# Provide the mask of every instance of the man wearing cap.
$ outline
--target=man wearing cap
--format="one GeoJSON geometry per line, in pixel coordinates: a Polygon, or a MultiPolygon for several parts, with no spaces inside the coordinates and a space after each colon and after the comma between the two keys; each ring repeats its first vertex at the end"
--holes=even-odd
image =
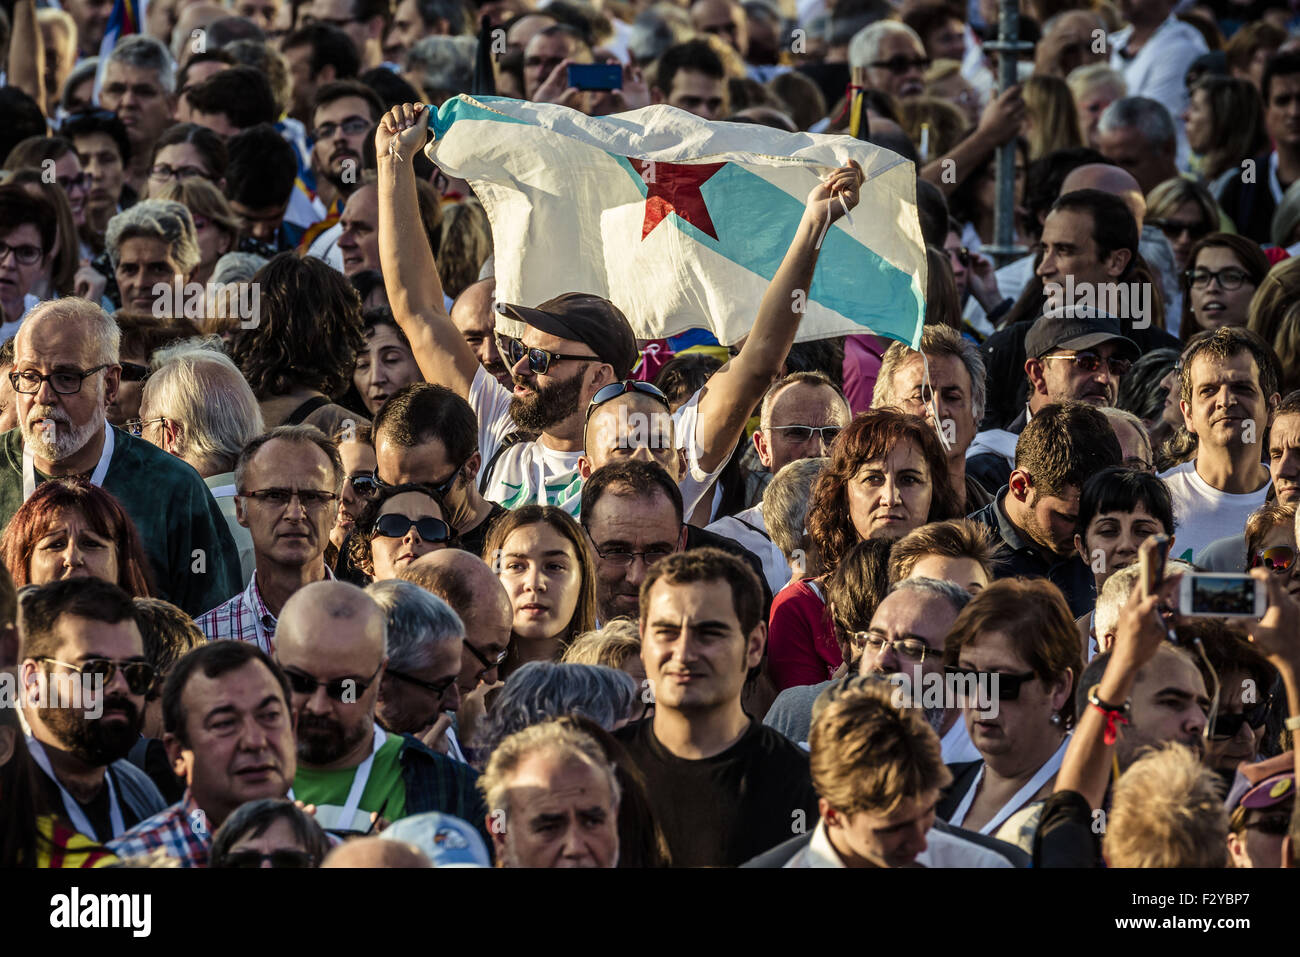
{"type": "MultiPolygon", "coordinates": [[[[513,394],[486,372],[447,314],[433,256],[426,243],[406,239],[420,235],[412,157],[426,143],[428,112],[420,104],[396,106],[381,122],[376,136],[380,200],[380,254],[393,312],[407,336],[426,381],[440,384],[465,397],[478,415],[485,496],[510,508],[532,503],[557,505],[576,515],[580,501],[583,436],[587,407],[601,389],[630,379],[640,354],[628,318],[606,298],[579,292],[565,293],[534,308],[500,304],[500,313],[525,328],[518,340],[500,336],[503,359],[511,368],[515,384],[513,394]]],[[[825,224],[843,213],[840,202],[831,203],[832,192],[843,196],[850,209],[857,203],[861,172],[846,166],[813,193],[792,245],[766,294],[752,330],[739,353],[674,414],[676,446],[685,452],[688,467],[682,485],[688,515],[703,497],[736,445],[755,405],[782,366],[798,328],[795,290],[810,288],[817,259],[817,239],[825,224]]]]}
{"type": "Polygon", "coordinates": [[[977,435],[968,452],[967,473],[975,476],[985,488],[998,488],[1006,484],[1013,466],[1017,440],[1032,416],[1051,403],[1077,399],[1095,406],[1114,406],[1120,378],[1140,354],[1137,344],[1122,335],[1119,322],[1088,307],[1069,305],[1050,310],[1032,324],[1025,341],[1025,372],[1029,385],[1029,398],[1023,413],[1004,430],[988,430],[977,435]]]}
{"type": "Polygon", "coordinates": [[[1283,843],[1289,829],[1294,808],[1295,782],[1295,756],[1291,750],[1259,763],[1239,765],[1234,783],[1225,802],[1230,818],[1227,844],[1233,868],[1279,868],[1283,866],[1283,843]]]}

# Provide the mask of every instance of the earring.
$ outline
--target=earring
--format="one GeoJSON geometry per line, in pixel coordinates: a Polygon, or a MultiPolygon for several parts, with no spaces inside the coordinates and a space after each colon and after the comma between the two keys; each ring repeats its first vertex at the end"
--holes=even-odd
{"type": "Polygon", "coordinates": [[[1053,713],[1050,720],[1053,725],[1059,727],[1062,725],[1062,720],[1061,716],[1059,712],[1053,713]]]}

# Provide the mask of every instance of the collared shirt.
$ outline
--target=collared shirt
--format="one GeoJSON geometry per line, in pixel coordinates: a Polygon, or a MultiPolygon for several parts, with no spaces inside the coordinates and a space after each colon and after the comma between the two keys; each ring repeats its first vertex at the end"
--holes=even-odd
{"type": "Polygon", "coordinates": [[[188,788],[182,800],[140,823],[115,840],[109,842],[108,848],[120,858],[125,859],[150,855],[160,847],[168,857],[178,859],[181,867],[206,868],[209,864],[213,830],[209,825],[204,811],[195,803],[188,788]]]}
{"type": "MultiPolygon", "coordinates": [[[[255,570],[244,591],[195,619],[196,623],[209,641],[226,639],[253,642],[269,656],[274,656],[274,638],[277,622],[276,616],[270,613],[257,585],[257,576],[255,570]]],[[[336,577],[326,564],[325,569],[325,580],[332,580],[336,577]]]]}
{"type": "Polygon", "coordinates": [[[235,498],[234,471],[206,477],[204,480],[219,508],[239,552],[241,580],[247,582],[252,576],[255,569],[255,552],[250,530],[239,524],[235,512],[235,498]]]}
{"type": "Polygon", "coordinates": [[[1006,515],[1002,504],[1009,489],[1004,484],[989,505],[969,515],[969,519],[990,528],[1001,542],[996,558],[995,579],[1020,576],[1032,578],[1045,578],[1060,588],[1074,617],[1082,616],[1095,606],[1095,580],[1090,570],[1075,553],[1063,559],[1049,552],[1022,534],[1006,515]]]}

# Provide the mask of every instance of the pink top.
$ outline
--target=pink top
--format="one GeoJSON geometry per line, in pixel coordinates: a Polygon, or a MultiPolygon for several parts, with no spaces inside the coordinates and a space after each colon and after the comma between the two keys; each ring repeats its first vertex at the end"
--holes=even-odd
{"type": "Polygon", "coordinates": [[[843,392],[854,416],[870,407],[875,385],[881,365],[883,355],[893,340],[871,335],[853,335],[845,337],[842,379],[843,392]]]}
{"type": "Polygon", "coordinates": [[[843,661],[826,605],[812,579],[804,579],[781,590],[773,601],[769,622],[768,661],[769,674],[778,691],[791,687],[816,684],[830,679],[843,661]]]}

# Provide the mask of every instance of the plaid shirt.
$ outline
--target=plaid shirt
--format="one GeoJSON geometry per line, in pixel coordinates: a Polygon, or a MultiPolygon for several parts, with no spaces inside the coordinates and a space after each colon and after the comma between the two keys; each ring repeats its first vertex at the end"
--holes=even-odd
{"type": "MultiPolygon", "coordinates": [[[[222,604],[205,613],[195,620],[197,625],[209,640],[229,639],[253,642],[269,656],[274,656],[274,636],[278,619],[269,612],[257,586],[257,575],[255,570],[245,590],[222,604]]],[[[325,568],[326,580],[333,580],[335,576],[326,564],[325,568]]]]}
{"type": "Polygon", "coordinates": [[[196,804],[187,788],[182,800],[140,823],[106,846],[120,858],[125,859],[149,855],[161,848],[168,857],[178,858],[182,867],[206,868],[209,864],[212,836],[204,811],[196,804]]]}

